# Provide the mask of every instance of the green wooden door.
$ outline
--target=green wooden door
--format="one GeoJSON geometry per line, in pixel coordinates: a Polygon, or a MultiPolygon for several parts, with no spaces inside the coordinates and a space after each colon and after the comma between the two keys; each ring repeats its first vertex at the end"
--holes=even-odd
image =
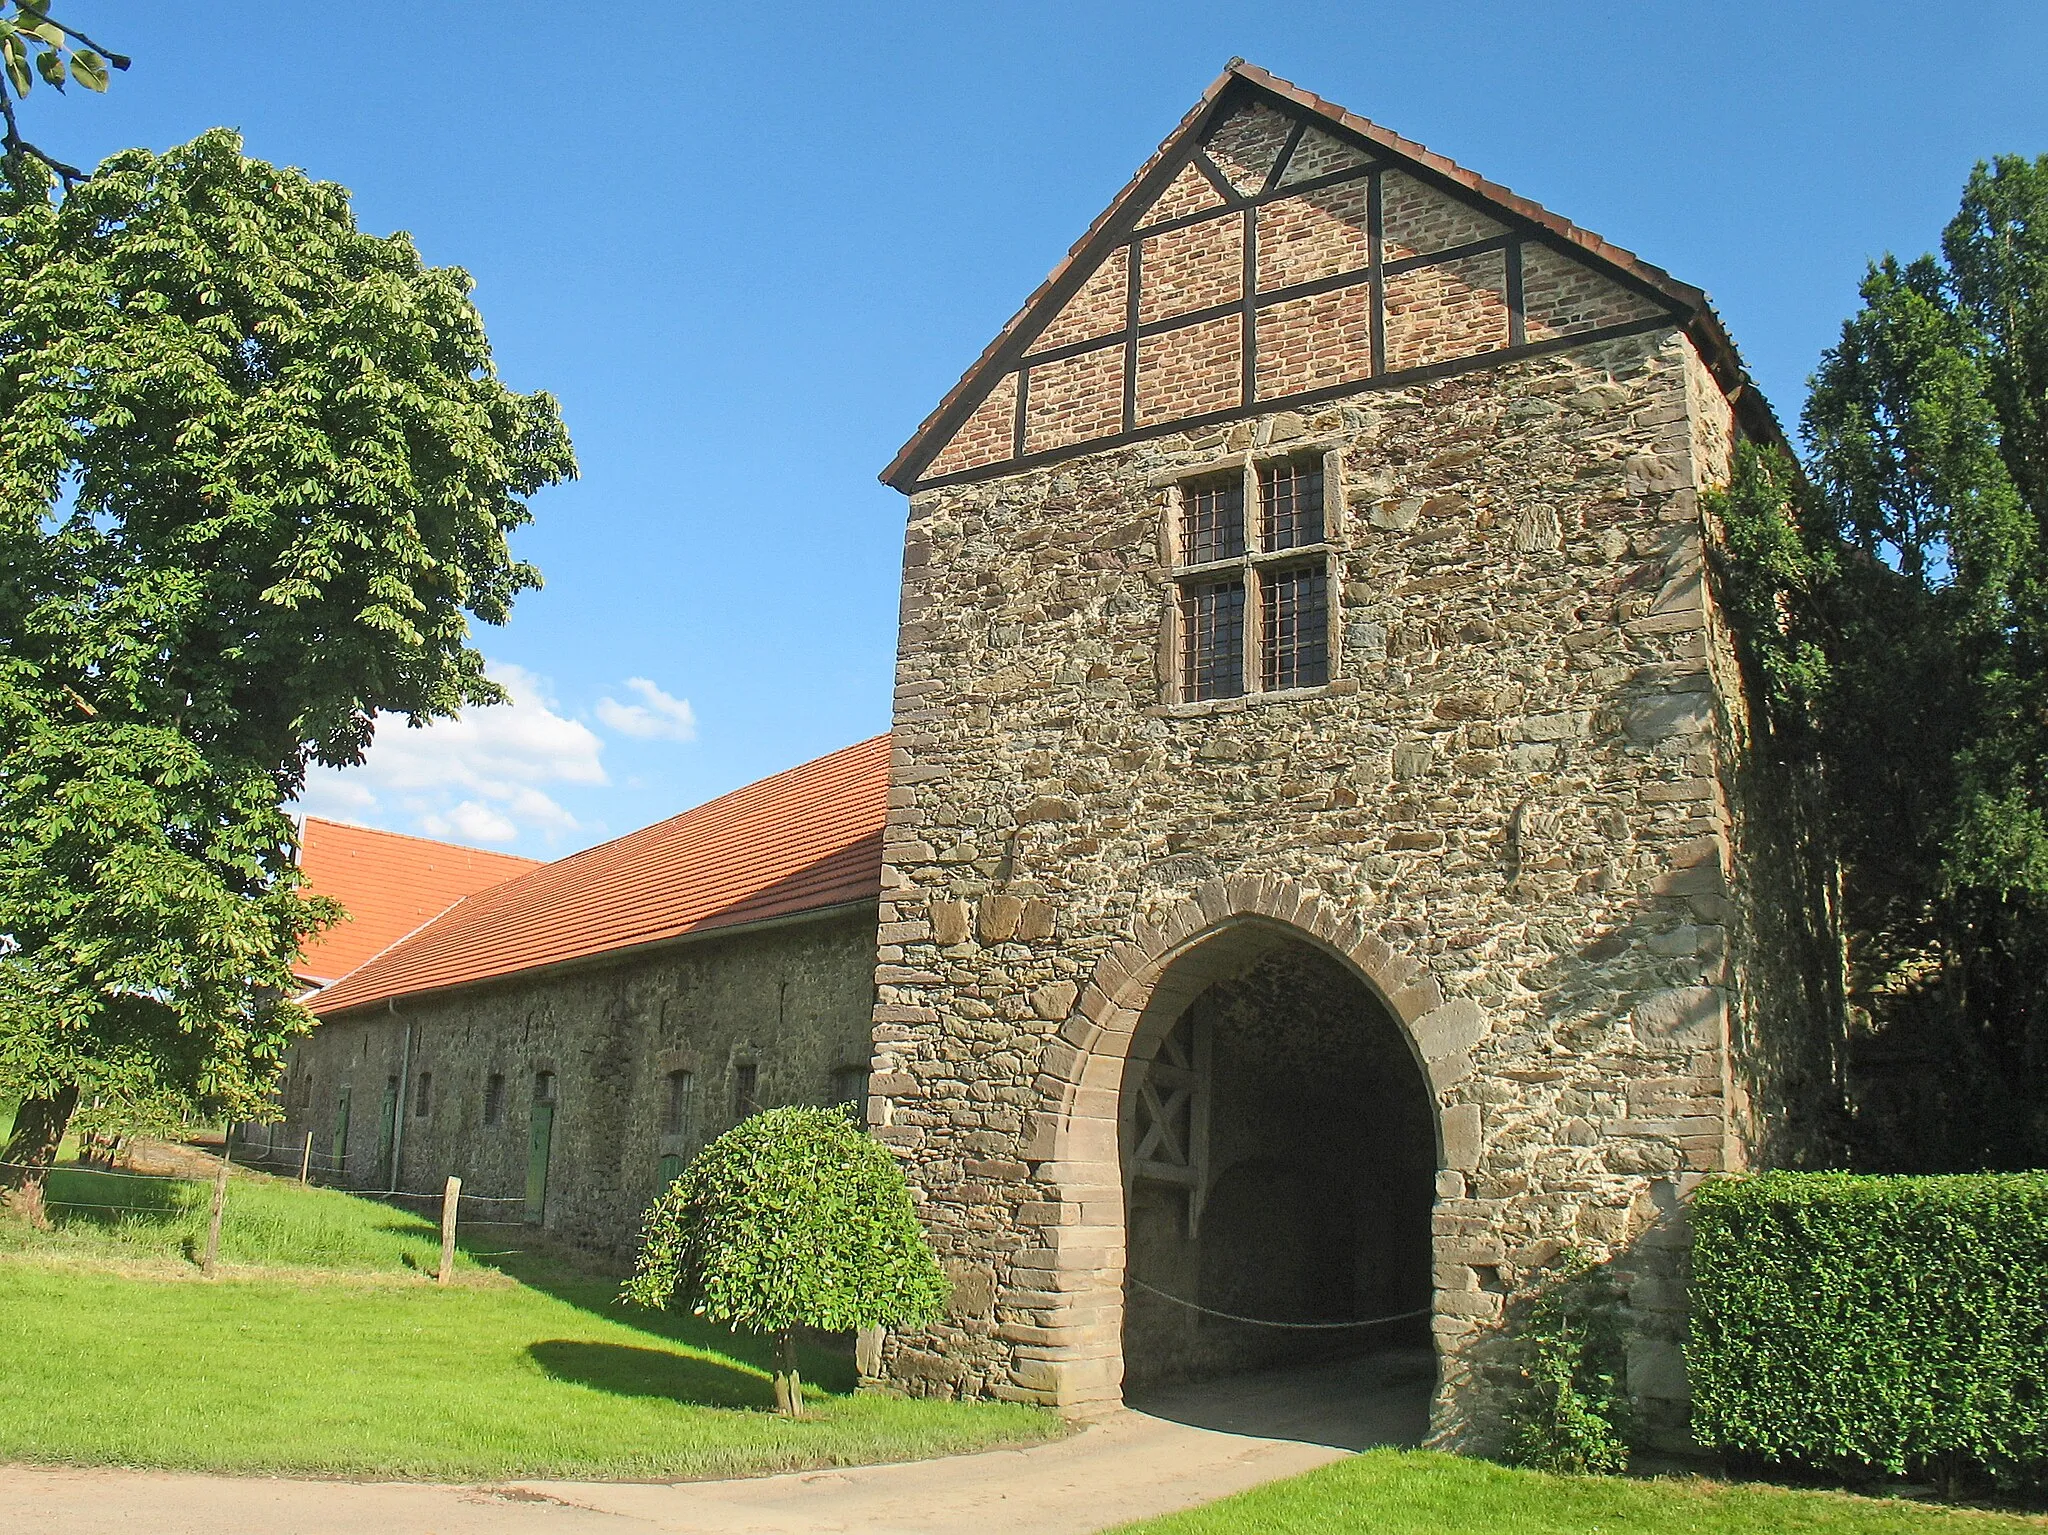
{"type": "Polygon", "coordinates": [[[345,1085],[338,1093],[331,1145],[331,1157],[334,1164],[333,1172],[338,1179],[345,1165],[349,1130],[351,1099],[351,1089],[345,1085]]]}
{"type": "Polygon", "coordinates": [[[525,1220],[540,1223],[544,1218],[555,1106],[552,1102],[538,1101],[532,1104],[530,1121],[529,1154],[525,1198],[525,1220]]]}
{"type": "Polygon", "coordinates": [[[398,1090],[395,1078],[387,1083],[381,1110],[376,1182],[388,1186],[393,1180],[394,1167],[393,1163],[397,1122],[398,1090]]]}
{"type": "Polygon", "coordinates": [[[672,1153],[660,1156],[658,1166],[658,1181],[659,1189],[665,1192],[681,1175],[684,1164],[680,1154],[672,1153]]]}

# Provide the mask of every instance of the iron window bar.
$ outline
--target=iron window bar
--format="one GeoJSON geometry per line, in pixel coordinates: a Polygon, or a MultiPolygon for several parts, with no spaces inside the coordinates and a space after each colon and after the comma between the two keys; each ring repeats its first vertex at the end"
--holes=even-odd
{"type": "Polygon", "coordinates": [[[1324,686],[1329,679],[1327,571],[1319,566],[1299,564],[1261,570],[1261,610],[1263,621],[1263,687],[1270,692],[1324,686]]]}
{"type": "Polygon", "coordinates": [[[1258,473],[1261,520],[1261,551],[1271,553],[1325,543],[1324,472],[1320,458],[1313,460],[1287,460],[1260,466],[1258,473]]]}
{"type": "Polygon", "coordinates": [[[1183,649],[1182,666],[1183,691],[1190,701],[1240,697],[1246,691],[1244,662],[1246,583],[1240,578],[1235,580],[1183,583],[1180,594],[1183,649]]]}

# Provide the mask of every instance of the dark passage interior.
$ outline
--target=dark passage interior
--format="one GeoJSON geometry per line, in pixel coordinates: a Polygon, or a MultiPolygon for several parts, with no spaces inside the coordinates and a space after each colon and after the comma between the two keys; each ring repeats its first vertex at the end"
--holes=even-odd
{"type": "MultiPolygon", "coordinates": [[[[1398,1027],[1370,991],[1339,962],[1306,944],[1272,933],[1244,953],[1242,936],[1230,945],[1240,960],[1171,1018],[1148,1017],[1135,1044],[1122,1091],[1121,1131],[1128,1214],[1128,1260],[1124,1338],[1125,1392],[1246,1372],[1287,1368],[1375,1352],[1413,1354],[1431,1343],[1427,1317],[1358,1330],[1294,1329],[1256,1324],[1346,1322],[1426,1308],[1430,1300],[1430,1226],[1436,1155],[1429,1089],[1398,1027]]],[[[1183,958],[1213,972],[1216,955],[1183,958]]]]}

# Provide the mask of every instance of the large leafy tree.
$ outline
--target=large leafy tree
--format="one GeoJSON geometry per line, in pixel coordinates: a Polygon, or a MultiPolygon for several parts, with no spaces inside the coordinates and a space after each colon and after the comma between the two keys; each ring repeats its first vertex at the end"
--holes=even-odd
{"type": "Polygon", "coordinates": [[[902,1172],[886,1149],[865,1134],[844,1110],[784,1106],[750,1117],[707,1146],[647,1211],[635,1272],[624,1288],[624,1298],[654,1308],[680,1304],[713,1321],[777,1338],[778,1349],[774,1383],[778,1410],[791,1417],[804,1415],[794,1336],[802,1326],[839,1331],[933,1321],[946,1301],[947,1285],[920,1226],[902,1172]]]}
{"type": "Polygon", "coordinates": [[[235,134],[218,129],[167,153],[121,152],[59,199],[39,165],[15,161],[0,196],[0,936],[0,1083],[27,1097],[2,1160],[35,1185],[79,1100],[138,1103],[181,1095],[234,1115],[256,1110],[273,1083],[284,1041],[311,1021],[292,999],[297,944],[332,913],[298,895],[290,823],[278,807],[301,788],[308,765],[359,762],[380,713],[420,722],[500,699],[468,637],[472,618],[498,624],[538,573],[511,555],[506,535],[529,518],[526,497],[575,471],[553,398],[515,393],[498,380],[466,273],[424,265],[408,238],[359,232],[345,189],[245,157],[235,134]]]}
{"type": "Polygon", "coordinates": [[[1866,1122],[1861,1155],[1876,1167],[2020,1167],[2048,1162],[2048,159],[2004,158],[1975,169],[1937,257],[1873,265],[1862,284],[1862,304],[1816,372],[1803,418],[1806,461],[1748,452],[1722,501],[1731,601],[1767,676],[1776,749],[1817,759],[1844,870],[1854,992],[1891,1053],[1920,1061],[1912,1092],[1866,1122]]]}

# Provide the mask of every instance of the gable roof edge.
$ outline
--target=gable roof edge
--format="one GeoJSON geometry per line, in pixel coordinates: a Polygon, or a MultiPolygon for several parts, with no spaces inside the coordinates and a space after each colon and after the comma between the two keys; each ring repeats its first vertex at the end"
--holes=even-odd
{"type": "MultiPolygon", "coordinates": [[[[980,400],[967,398],[1024,326],[1027,319],[1071,276],[1086,277],[1078,270],[1080,262],[1145,187],[1149,178],[1160,172],[1186,140],[1199,134],[1224,92],[1237,79],[1242,60],[1233,60],[1070,248],[1046,279],[1034,290],[952,388],[921,423],[878,478],[886,485],[908,492],[913,463],[920,472],[919,454],[942,427],[957,430],[959,423],[946,419],[957,411],[963,421],[980,400]]],[[[941,441],[927,459],[944,447],[941,441]]]]}

